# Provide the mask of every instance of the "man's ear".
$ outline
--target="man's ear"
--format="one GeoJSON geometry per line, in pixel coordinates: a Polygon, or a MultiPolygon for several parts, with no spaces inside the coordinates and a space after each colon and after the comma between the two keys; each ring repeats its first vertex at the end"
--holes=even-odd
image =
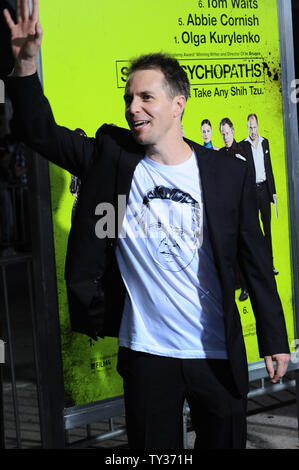
{"type": "Polygon", "coordinates": [[[186,99],[184,95],[176,95],[174,99],[174,117],[180,117],[184,111],[184,110],[186,103],[186,99]]]}

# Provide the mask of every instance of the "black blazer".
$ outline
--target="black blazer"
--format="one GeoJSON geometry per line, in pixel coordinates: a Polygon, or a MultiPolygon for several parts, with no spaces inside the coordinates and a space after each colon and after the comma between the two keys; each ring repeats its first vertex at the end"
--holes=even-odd
{"type": "MultiPolygon", "coordinates": [[[[95,213],[96,206],[101,202],[114,204],[116,221],[124,215],[117,212],[117,194],[128,196],[135,168],[144,154],[144,149],[134,141],[130,131],[112,126],[104,125],[97,132],[95,138],[86,138],[55,123],[49,104],[43,94],[38,78],[34,76],[10,79],[10,92],[22,139],[39,153],[81,179],[82,183],[79,202],[69,237],[65,271],[71,321],[73,329],[91,336],[117,336],[124,304],[125,288],[116,262],[115,249],[117,238],[99,239],[95,233],[95,226],[99,218],[95,213]]],[[[234,266],[237,256],[246,279],[256,319],[258,343],[261,356],[289,352],[286,330],[281,303],[277,291],[270,257],[259,225],[256,201],[247,162],[203,147],[186,139],[195,150],[199,167],[208,227],[216,264],[222,288],[225,327],[228,355],[236,385],[241,395],[246,394],[248,389],[248,370],[240,318],[235,302],[234,266]]]]}
{"type": "MultiPolygon", "coordinates": [[[[264,162],[266,177],[266,181],[269,199],[269,201],[274,203],[273,196],[276,192],[275,184],[270,155],[269,142],[265,137],[262,143],[264,158],[264,162]]],[[[246,153],[246,157],[248,160],[252,173],[255,183],[256,181],[256,175],[254,161],[252,151],[252,147],[249,141],[243,140],[242,144],[244,147],[246,153]]]]}

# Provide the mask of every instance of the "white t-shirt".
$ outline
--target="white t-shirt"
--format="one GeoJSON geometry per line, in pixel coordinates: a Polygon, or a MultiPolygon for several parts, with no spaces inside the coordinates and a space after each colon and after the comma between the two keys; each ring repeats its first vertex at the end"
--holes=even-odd
{"type": "Polygon", "coordinates": [[[119,336],[119,345],[136,350],[164,356],[183,358],[227,358],[225,339],[221,289],[215,266],[206,224],[200,185],[200,176],[194,151],[191,157],[181,164],[169,166],[155,162],[146,156],[140,162],[135,169],[120,238],[117,245],[116,254],[120,270],[127,292],[119,336]]]}
{"type": "Polygon", "coordinates": [[[252,153],[255,167],[256,179],[256,183],[260,183],[266,181],[266,176],[264,160],[264,153],[262,145],[263,139],[264,141],[263,137],[259,136],[258,143],[257,147],[255,147],[249,136],[244,140],[248,141],[251,145],[252,149],[252,153]]]}

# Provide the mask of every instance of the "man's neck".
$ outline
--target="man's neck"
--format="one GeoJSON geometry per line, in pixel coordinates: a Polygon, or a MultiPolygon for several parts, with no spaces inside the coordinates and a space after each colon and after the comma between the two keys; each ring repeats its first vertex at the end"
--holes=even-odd
{"type": "Polygon", "coordinates": [[[146,148],[146,153],[153,161],[167,165],[177,165],[182,163],[190,158],[192,151],[191,147],[185,142],[182,136],[169,143],[169,145],[163,144],[159,145],[159,144],[148,146],[146,148]]]}

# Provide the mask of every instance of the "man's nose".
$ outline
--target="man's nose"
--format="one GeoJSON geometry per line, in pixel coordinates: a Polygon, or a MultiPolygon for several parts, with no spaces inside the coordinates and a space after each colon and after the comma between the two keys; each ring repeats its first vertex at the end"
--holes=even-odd
{"type": "Polygon", "coordinates": [[[129,110],[130,114],[134,115],[140,111],[140,99],[137,97],[133,97],[129,106],[129,110]]]}

